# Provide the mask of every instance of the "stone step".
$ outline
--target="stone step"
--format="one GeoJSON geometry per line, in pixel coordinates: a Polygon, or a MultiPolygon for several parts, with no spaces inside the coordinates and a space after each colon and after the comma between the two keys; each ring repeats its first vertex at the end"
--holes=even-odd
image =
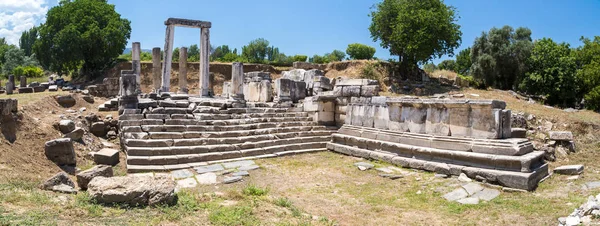
{"type": "Polygon", "coordinates": [[[236,158],[218,160],[205,162],[191,163],[184,164],[166,165],[139,165],[127,164],[127,172],[130,173],[156,172],[165,171],[171,171],[181,169],[186,169],[209,164],[225,162],[234,161],[248,160],[266,158],[270,158],[287,155],[308,153],[325,151],[328,149],[322,148],[315,149],[307,149],[295,150],[276,152],[272,154],[268,154],[252,156],[236,158]]]}
{"type": "Polygon", "coordinates": [[[195,138],[215,138],[236,137],[258,135],[281,133],[299,132],[306,131],[312,131],[333,130],[332,128],[324,126],[294,126],[292,127],[283,127],[259,129],[248,130],[228,131],[215,131],[203,132],[199,131],[177,132],[122,132],[123,136],[123,139],[132,139],[130,138],[139,139],[179,139],[188,138],[186,139],[195,138]]]}
{"type": "Polygon", "coordinates": [[[534,168],[529,172],[519,172],[485,168],[473,167],[448,163],[405,157],[390,152],[376,151],[335,143],[327,143],[327,149],[336,152],[353,156],[377,160],[408,168],[419,169],[449,175],[459,175],[463,173],[473,179],[483,179],[489,183],[494,183],[502,186],[526,190],[530,191],[535,189],[541,180],[548,176],[548,164],[544,163],[534,168]]]}
{"type": "Polygon", "coordinates": [[[166,142],[162,146],[156,147],[152,147],[126,146],[125,149],[127,152],[128,156],[157,156],[172,155],[195,154],[201,154],[217,152],[226,152],[253,149],[263,149],[270,150],[274,147],[277,147],[283,145],[288,145],[302,143],[326,143],[330,141],[330,136],[316,136],[314,137],[298,137],[282,139],[270,139],[253,142],[226,144],[221,143],[217,144],[198,145],[194,146],[193,143],[186,143],[189,145],[184,145],[164,146],[170,144],[166,142]]]}
{"type": "Polygon", "coordinates": [[[205,132],[228,131],[237,131],[252,130],[269,128],[288,127],[314,126],[318,126],[319,124],[315,122],[309,121],[293,121],[291,122],[274,122],[260,123],[237,125],[225,125],[221,126],[209,125],[154,125],[128,126],[123,126],[121,129],[122,132],[205,132]]]}
{"type": "Polygon", "coordinates": [[[131,155],[129,151],[127,157],[127,165],[173,165],[194,163],[212,161],[261,155],[278,153],[281,152],[288,152],[300,150],[325,148],[328,142],[310,142],[308,143],[290,143],[262,148],[244,149],[239,150],[231,149],[226,151],[195,153],[182,153],[172,152],[171,154],[163,155],[155,155],[147,156],[131,155]]]}
{"type": "Polygon", "coordinates": [[[327,137],[327,140],[330,140],[331,134],[335,132],[330,130],[323,130],[319,131],[307,131],[299,132],[281,133],[258,135],[237,137],[215,138],[205,138],[183,139],[124,139],[123,143],[128,147],[160,147],[183,146],[215,145],[216,144],[240,144],[248,142],[258,142],[267,140],[284,139],[299,137],[327,137]]]}
{"type": "MultiPolygon", "coordinates": [[[[521,172],[530,172],[544,163],[543,158],[546,153],[538,151],[519,156],[513,156],[499,155],[442,149],[415,146],[410,144],[390,142],[358,137],[342,134],[332,134],[332,143],[344,145],[372,151],[383,151],[391,154],[408,158],[420,159],[420,160],[454,164],[458,165],[482,168],[521,172]]],[[[345,154],[353,155],[350,152],[345,154]]]]}
{"type": "Polygon", "coordinates": [[[518,156],[533,152],[533,144],[526,139],[517,138],[503,139],[478,139],[462,137],[438,136],[434,136],[426,134],[422,134],[370,128],[358,126],[345,125],[339,129],[339,133],[353,136],[392,142],[405,144],[422,147],[427,147],[450,150],[482,153],[498,155],[518,156]]]}

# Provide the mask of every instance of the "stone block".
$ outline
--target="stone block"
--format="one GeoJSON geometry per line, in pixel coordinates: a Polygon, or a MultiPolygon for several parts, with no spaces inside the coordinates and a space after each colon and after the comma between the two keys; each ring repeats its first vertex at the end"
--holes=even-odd
{"type": "Polygon", "coordinates": [[[45,143],[45,154],[47,158],[53,162],[58,165],[76,165],[76,157],[71,139],[67,138],[61,138],[59,139],[52,140],[45,143]]]}
{"type": "Polygon", "coordinates": [[[34,89],[31,87],[19,87],[18,89],[19,93],[34,93],[34,89]]]}
{"type": "Polygon", "coordinates": [[[522,128],[511,128],[511,138],[527,138],[527,130],[522,128]]]}
{"type": "Polygon", "coordinates": [[[98,177],[111,177],[113,176],[113,172],[112,167],[111,167],[107,165],[97,165],[89,169],[81,172],[76,175],[77,183],[79,187],[83,190],[86,190],[89,183],[93,178],[98,177]]]}
{"type": "Polygon", "coordinates": [[[377,96],[379,95],[379,85],[364,85],[366,86],[362,86],[360,92],[360,96],[368,97],[377,96]]]}
{"type": "Polygon", "coordinates": [[[569,131],[550,131],[549,134],[549,138],[550,140],[559,141],[572,141],[573,139],[573,134],[569,131]]]}
{"type": "MultiPolygon", "coordinates": [[[[344,86],[342,90],[342,96],[347,97],[357,97],[361,96],[361,87],[359,86],[344,86]]],[[[335,89],[334,92],[335,94],[335,89]]]]}
{"type": "Polygon", "coordinates": [[[578,175],[584,172],[584,166],[582,165],[564,165],[566,166],[561,166],[554,169],[553,172],[557,174],[570,175],[578,175]]]}
{"type": "Polygon", "coordinates": [[[104,148],[94,154],[94,162],[98,164],[109,165],[114,166],[118,164],[119,162],[119,151],[115,149],[105,148],[104,148]]]}

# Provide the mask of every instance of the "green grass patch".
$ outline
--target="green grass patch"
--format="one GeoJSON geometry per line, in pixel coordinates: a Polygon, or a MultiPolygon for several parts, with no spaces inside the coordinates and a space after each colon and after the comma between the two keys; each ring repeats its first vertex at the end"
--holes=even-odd
{"type": "Polygon", "coordinates": [[[254,216],[252,212],[252,208],[248,206],[231,206],[229,207],[221,207],[213,211],[209,215],[209,220],[212,224],[219,225],[259,225],[258,219],[254,216]]]}
{"type": "Polygon", "coordinates": [[[242,194],[246,195],[247,196],[263,196],[267,194],[269,190],[267,189],[269,188],[261,188],[255,185],[248,185],[242,190],[242,194]]]}
{"type": "Polygon", "coordinates": [[[293,205],[293,203],[288,198],[282,197],[280,198],[275,199],[274,204],[281,207],[288,208],[292,207],[293,205]]]}

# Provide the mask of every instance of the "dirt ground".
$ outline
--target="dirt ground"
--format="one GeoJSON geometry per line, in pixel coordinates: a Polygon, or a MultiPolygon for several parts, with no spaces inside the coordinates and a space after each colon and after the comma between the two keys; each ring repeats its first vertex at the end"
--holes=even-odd
{"type": "MultiPolygon", "coordinates": [[[[440,196],[460,185],[456,178],[438,179],[430,172],[407,170],[415,173],[396,180],[379,177],[375,170],[358,171],[352,164],[364,160],[329,152],[256,160],[262,168],[251,172],[250,177],[239,183],[228,185],[202,186],[179,193],[179,202],[173,206],[138,208],[119,206],[106,206],[95,204],[84,191],[74,195],[59,194],[40,190],[36,186],[44,179],[60,171],[58,167],[45,158],[42,147],[46,141],[60,137],[60,133],[51,126],[62,115],[77,120],[79,113],[69,113],[57,104],[51,96],[65,93],[57,93],[39,96],[10,96],[20,98],[21,120],[18,124],[15,141],[11,142],[4,137],[0,138],[0,225],[106,225],[291,225],[555,225],[558,217],[565,216],[584,202],[588,196],[599,194],[600,190],[586,190],[581,187],[585,182],[600,181],[600,138],[600,114],[589,111],[571,113],[518,99],[504,91],[466,89],[457,91],[473,99],[498,99],[506,101],[509,109],[534,114],[540,126],[546,121],[552,122],[556,130],[574,131],[578,152],[550,164],[551,168],[568,164],[585,164],[585,173],[576,180],[566,180],[567,176],[554,175],[545,181],[534,192],[520,193],[502,192],[500,196],[492,201],[472,206],[467,206],[447,201],[440,196]]],[[[84,169],[92,167],[87,153],[101,148],[102,140],[86,134],[86,144],[76,144],[78,167],[84,169]]],[[[81,116],[94,112],[104,117],[109,114],[116,116],[115,112],[96,112],[97,106],[106,100],[97,97],[94,104],[88,104],[75,94],[77,105],[69,109],[78,110],[83,107],[87,109],[81,116]]],[[[124,174],[124,154],[122,160],[115,169],[118,175],[124,174]]],[[[388,164],[378,162],[372,162],[380,167],[388,164]]]]}

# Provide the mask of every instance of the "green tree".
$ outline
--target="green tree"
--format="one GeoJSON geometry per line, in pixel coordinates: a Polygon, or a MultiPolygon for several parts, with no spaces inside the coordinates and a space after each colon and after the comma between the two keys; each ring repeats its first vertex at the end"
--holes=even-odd
{"type": "Polygon", "coordinates": [[[330,62],[341,61],[345,58],[346,54],[342,51],[338,50],[333,50],[328,56],[330,62]]]}
{"type": "Polygon", "coordinates": [[[200,59],[200,53],[199,48],[197,44],[192,44],[188,49],[188,62],[198,62],[200,59]]]}
{"type": "Polygon", "coordinates": [[[295,55],[291,57],[290,57],[291,59],[292,64],[294,62],[306,62],[308,57],[305,55],[295,55]]]}
{"type": "Polygon", "coordinates": [[[321,56],[316,54],[308,60],[310,61],[308,62],[319,64],[324,64],[329,63],[329,58],[325,56],[321,56]]]}
{"type": "Polygon", "coordinates": [[[215,49],[211,56],[211,60],[215,61],[219,61],[222,60],[223,57],[228,54],[231,53],[231,50],[230,50],[228,45],[223,45],[215,48],[215,49]]]}
{"type": "Polygon", "coordinates": [[[247,45],[242,47],[242,56],[247,59],[251,63],[263,63],[267,55],[269,43],[270,42],[265,39],[261,38],[253,40],[247,45]]]}
{"type": "Polygon", "coordinates": [[[445,60],[441,62],[437,65],[437,68],[440,70],[447,70],[456,72],[456,64],[455,60],[445,60]]]}
{"type": "Polygon", "coordinates": [[[453,50],[460,45],[462,32],[460,30],[460,25],[456,24],[457,19],[455,7],[445,5],[442,0],[382,0],[384,1],[374,6],[375,10],[371,12],[372,23],[369,28],[372,37],[374,41],[380,41],[383,48],[389,49],[391,55],[399,56],[399,62],[408,66],[416,66],[416,64],[423,64],[436,57],[440,57],[447,54],[453,55],[453,50]]]}
{"type": "Polygon", "coordinates": [[[10,45],[8,45],[5,39],[6,38],[0,38],[0,68],[1,70],[3,63],[4,65],[5,60],[4,56],[6,51],[10,48],[10,45]]]}
{"type": "Polygon", "coordinates": [[[529,58],[526,63],[529,70],[523,79],[520,85],[520,89],[530,94],[546,96],[546,100],[548,104],[558,104],[562,106],[571,106],[575,103],[577,86],[576,79],[576,62],[574,57],[568,44],[564,43],[559,44],[548,38],[544,38],[535,42],[529,58]]]}
{"type": "Polygon", "coordinates": [[[2,67],[2,74],[7,75],[11,74],[15,68],[22,66],[22,67],[33,66],[38,66],[38,62],[35,60],[35,56],[26,56],[23,50],[11,44],[7,49],[4,55],[5,61],[2,67]]]}
{"type": "Polygon", "coordinates": [[[466,75],[470,75],[471,62],[471,58],[470,53],[471,53],[471,49],[470,47],[462,50],[457,54],[456,58],[456,62],[455,71],[459,74],[466,75]]]}
{"type": "Polygon", "coordinates": [[[28,30],[23,32],[20,38],[19,43],[20,48],[23,50],[26,56],[31,56],[33,53],[33,46],[38,37],[38,28],[34,26],[34,27],[28,30]]]}
{"type": "Polygon", "coordinates": [[[600,36],[595,36],[593,40],[582,37],[580,39],[584,44],[572,52],[575,57],[577,65],[577,79],[580,86],[578,96],[582,96],[584,98],[586,107],[593,110],[600,110],[600,36]]]}
{"type": "Polygon", "coordinates": [[[471,50],[471,58],[472,64],[470,71],[474,78],[483,81],[483,86],[503,89],[515,89],[521,79],[527,71],[527,67],[526,62],[530,55],[533,44],[531,40],[531,29],[519,27],[515,30],[509,26],[505,26],[499,29],[494,27],[488,32],[483,32],[481,36],[476,39],[471,50]]]}
{"type": "Polygon", "coordinates": [[[273,46],[269,47],[267,47],[267,60],[270,62],[278,62],[280,61],[279,56],[280,58],[280,53],[278,48],[273,46]]]}
{"type": "Polygon", "coordinates": [[[130,21],[122,18],[115,10],[114,5],[108,4],[106,0],[64,0],[48,11],[45,23],[41,25],[38,31],[39,38],[34,45],[34,51],[44,67],[57,72],[64,72],[82,69],[82,73],[94,77],[100,75],[124,50],[131,33],[130,21]]]}
{"type": "Polygon", "coordinates": [[[173,62],[177,62],[179,61],[180,49],[181,48],[177,47],[173,50],[172,60],[173,62]]]}
{"type": "Polygon", "coordinates": [[[360,60],[367,60],[372,59],[376,51],[377,50],[373,47],[358,43],[352,43],[354,44],[349,44],[346,50],[346,52],[349,56],[351,59],[360,60]]]}

